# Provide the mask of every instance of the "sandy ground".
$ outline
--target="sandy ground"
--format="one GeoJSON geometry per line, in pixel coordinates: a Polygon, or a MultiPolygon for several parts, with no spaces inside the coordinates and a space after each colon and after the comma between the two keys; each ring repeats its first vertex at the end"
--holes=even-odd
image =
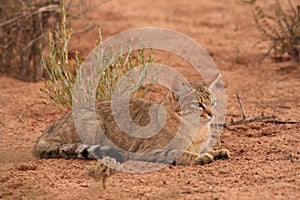
{"type": "MultiPolygon", "coordinates": [[[[38,90],[43,86],[43,82],[33,83],[26,83],[1,75],[0,82],[0,198],[7,199],[300,199],[300,124],[275,124],[259,122],[231,127],[223,131],[221,138],[222,146],[229,149],[233,158],[229,160],[221,160],[205,166],[185,167],[180,166],[168,167],[147,174],[133,174],[118,172],[107,180],[106,190],[102,188],[100,183],[85,174],[85,167],[95,161],[73,160],[36,160],[31,153],[33,145],[44,129],[61,116],[63,112],[42,103],[48,99],[38,90]]],[[[101,25],[104,39],[123,31],[133,28],[152,26],[174,29],[191,37],[199,43],[211,54],[221,73],[225,84],[227,100],[227,120],[242,118],[235,94],[239,93],[249,117],[263,113],[276,116],[278,120],[289,121],[300,121],[300,65],[291,61],[277,62],[267,57],[261,65],[256,61],[266,53],[268,48],[267,44],[254,45],[261,37],[254,25],[251,12],[252,7],[237,0],[209,1],[169,0],[131,0],[111,0],[89,12],[84,20],[101,25]]],[[[93,49],[97,37],[97,30],[95,28],[86,34],[74,36],[71,47],[86,54],[93,49]]],[[[185,64],[181,59],[169,59],[173,56],[165,56],[164,62],[180,71],[185,75],[193,77],[193,73],[182,69],[185,64]]],[[[271,10],[275,4],[269,0],[264,6],[266,10],[271,10]]],[[[79,23],[74,25],[74,31],[80,31],[82,27],[79,23]]],[[[293,0],[295,4],[300,2],[293,0]]]]}

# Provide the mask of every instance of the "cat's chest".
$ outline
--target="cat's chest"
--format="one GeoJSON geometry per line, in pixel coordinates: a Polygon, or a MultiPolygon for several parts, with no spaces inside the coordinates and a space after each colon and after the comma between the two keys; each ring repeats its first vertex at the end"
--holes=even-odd
{"type": "Polygon", "coordinates": [[[209,142],[211,137],[211,133],[210,126],[208,125],[200,127],[199,127],[194,137],[191,145],[188,150],[195,153],[203,153],[203,152],[207,147],[208,144],[209,146],[209,142]]]}

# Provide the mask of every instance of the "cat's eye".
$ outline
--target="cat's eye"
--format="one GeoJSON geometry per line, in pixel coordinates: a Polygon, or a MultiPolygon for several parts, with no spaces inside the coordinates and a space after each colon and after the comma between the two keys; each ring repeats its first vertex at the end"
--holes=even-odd
{"type": "Polygon", "coordinates": [[[196,106],[194,107],[205,109],[206,106],[200,102],[196,101],[198,102],[193,102],[193,106],[196,106]]]}

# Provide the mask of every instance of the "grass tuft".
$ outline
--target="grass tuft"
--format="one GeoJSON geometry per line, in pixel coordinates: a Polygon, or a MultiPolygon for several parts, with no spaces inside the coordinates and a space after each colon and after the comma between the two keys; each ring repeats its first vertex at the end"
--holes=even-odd
{"type": "MultiPolygon", "coordinates": [[[[90,85],[95,85],[85,76],[76,77],[79,70],[83,71],[84,73],[85,69],[81,69],[83,61],[79,52],[76,52],[71,58],[68,47],[72,32],[72,22],[67,22],[66,17],[65,3],[62,0],[60,5],[61,15],[61,23],[59,31],[49,31],[49,46],[50,52],[48,56],[43,55],[42,63],[48,75],[48,79],[43,79],[45,87],[40,90],[47,95],[54,105],[59,105],[69,110],[73,105],[72,95],[75,91],[76,100],[79,94],[82,101],[87,103],[92,93],[96,100],[104,100],[111,99],[120,78],[125,75],[132,87],[138,88],[136,92],[130,95],[136,95],[141,94],[140,90],[147,91],[150,85],[149,84],[145,86],[145,81],[148,74],[149,66],[148,64],[154,63],[154,58],[152,50],[147,51],[140,41],[140,49],[136,51],[132,51],[132,40],[128,48],[129,52],[125,55],[122,54],[123,50],[121,44],[118,51],[113,51],[112,49],[106,50],[104,55],[99,55],[99,51],[94,55],[97,62],[108,67],[93,71],[94,75],[99,78],[99,82],[97,83],[96,92],[91,91],[95,89],[90,85]],[[81,93],[82,88],[77,90],[74,85],[76,78],[85,79],[80,81],[85,82],[85,90],[86,94],[81,93]],[[142,66],[139,76],[140,77],[138,81],[134,81],[132,77],[133,69],[138,66],[142,66]]],[[[96,48],[101,49],[102,41],[101,30],[99,26],[99,43],[96,44],[96,48]]],[[[155,81],[153,77],[153,82],[155,81]]]]}
{"type": "Polygon", "coordinates": [[[255,22],[256,26],[264,38],[263,41],[267,41],[271,44],[269,49],[267,55],[273,54],[275,59],[279,59],[286,55],[290,58],[299,62],[300,62],[299,56],[300,50],[300,4],[296,7],[293,6],[291,0],[288,0],[290,8],[289,11],[284,11],[279,1],[275,0],[275,5],[274,14],[272,15],[267,14],[261,7],[256,4],[256,1],[250,1],[254,6],[253,15],[255,22]]]}

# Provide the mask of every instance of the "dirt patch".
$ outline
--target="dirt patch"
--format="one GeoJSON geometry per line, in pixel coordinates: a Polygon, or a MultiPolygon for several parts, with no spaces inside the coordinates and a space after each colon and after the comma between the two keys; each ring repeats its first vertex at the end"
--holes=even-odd
{"type": "MultiPolygon", "coordinates": [[[[46,100],[38,89],[44,85],[40,82],[36,83],[26,83],[4,76],[0,76],[0,198],[9,199],[173,199],[300,199],[300,124],[268,124],[260,122],[231,127],[223,131],[220,144],[231,151],[232,156],[231,160],[221,160],[205,166],[185,167],[180,166],[164,168],[158,171],[144,174],[131,174],[118,172],[107,180],[106,189],[101,189],[101,184],[85,174],[85,167],[95,161],[71,160],[35,160],[31,153],[34,143],[45,128],[61,116],[63,112],[42,103],[46,100]]],[[[191,37],[201,44],[212,56],[220,70],[226,88],[227,102],[227,120],[241,118],[240,110],[235,96],[237,92],[242,98],[248,117],[263,113],[276,115],[278,119],[286,121],[300,121],[300,65],[290,61],[278,63],[268,58],[261,65],[257,61],[268,50],[267,46],[261,45],[254,48],[253,44],[261,38],[252,21],[251,7],[237,1],[226,0],[222,1],[210,1],[206,0],[189,2],[189,0],[173,1],[163,0],[159,1],[135,0],[130,2],[123,0],[111,0],[88,13],[87,20],[102,26],[104,39],[122,31],[138,27],[155,26],[174,29],[191,37]]],[[[72,47],[86,54],[92,49],[97,38],[97,28],[83,35],[78,35],[72,39],[72,47]]],[[[166,57],[163,61],[193,79],[193,74],[183,70],[184,62],[166,57]]],[[[271,0],[263,6],[271,10],[275,4],[271,0]]],[[[75,24],[74,31],[80,30],[80,25],[75,24]]]]}

